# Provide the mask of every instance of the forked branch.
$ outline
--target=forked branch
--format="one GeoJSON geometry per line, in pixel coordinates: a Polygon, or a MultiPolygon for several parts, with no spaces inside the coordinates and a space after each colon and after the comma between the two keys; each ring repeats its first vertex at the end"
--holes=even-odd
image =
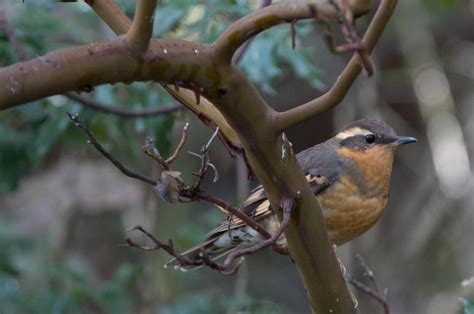
{"type": "MultiPolygon", "coordinates": [[[[277,128],[278,132],[282,132],[319,114],[331,108],[340,103],[349,90],[358,75],[362,69],[360,58],[358,55],[354,55],[349,62],[330,90],[319,97],[299,106],[277,115],[276,120],[277,128]]],[[[374,48],[393,12],[397,1],[395,0],[382,0],[362,40],[362,44],[366,50],[366,53],[370,54],[374,48]]]]}
{"type": "Polygon", "coordinates": [[[127,40],[130,45],[134,51],[140,54],[146,51],[147,49],[152,35],[155,12],[157,1],[155,0],[137,0],[136,5],[135,15],[131,26],[127,34],[127,40]]]}

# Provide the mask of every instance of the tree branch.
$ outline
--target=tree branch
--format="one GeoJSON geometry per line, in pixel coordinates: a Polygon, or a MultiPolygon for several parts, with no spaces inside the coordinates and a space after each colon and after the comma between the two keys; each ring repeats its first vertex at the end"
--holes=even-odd
{"type": "Polygon", "coordinates": [[[142,81],[187,81],[196,80],[208,83],[208,71],[215,67],[209,57],[209,46],[197,44],[179,40],[167,39],[153,40],[147,53],[139,57],[130,54],[129,48],[124,42],[123,36],[107,42],[92,44],[57,50],[40,57],[5,67],[0,69],[0,102],[0,110],[31,101],[73,90],[80,90],[107,83],[142,81]],[[193,50],[200,50],[200,55],[194,55],[193,50]]]}
{"type": "Polygon", "coordinates": [[[290,23],[296,19],[320,18],[321,15],[328,17],[337,17],[337,12],[335,8],[332,4],[323,2],[315,4],[311,4],[303,2],[291,1],[287,1],[274,4],[260,9],[242,18],[234,23],[223,33],[218,37],[214,44],[216,59],[221,63],[226,64],[230,63],[236,50],[247,41],[261,32],[274,26],[285,22],[290,23]]]}
{"type": "Polygon", "coordinates": [[[153,25],[157,0],[137,0],[136,5],[135,15],[131,26],[127,34],[127,41],[135,52],[140,54],[146,51],[148,47],[152,35],[153,29],[153,25]]]}
{"type": "MultiPolygon", "coordinates": [[[[277,131],[282,132],[323,112],[331,108],[340,103],[347,93],[355,80],[362,69],[360,58],[358,55],[354,55],[334,84],[329,91],[317,98],[304,104],[284,112],[278,114],[275,118],[275,122],[277,125],[277,131]]],[[[395,0],[382,0],[362,40],[365,50],[370,54],[374,48],[393,12],[397,1],[395,0]]]]}
{"type": "Polygon", "coordinates": [[[154,117],[160,115],[174,112],[185,108],[179,104],[173,104],[161,106],[154,108],[138,110],[135,110],[117,107],[110,105],[104,104],[95,100],[86,98],[78,95],[72,92],[63,94],[68,98],[84,106],[95,110],[113,114],[123,117],[128,118],[139,118],[154,117]]]}
{"type": "MultiPolygon", "coordinates": [[[[262,9],[234,23],[218,40],[214,45],[199,45],[177,40],[152,40],[148,51],[142,56],[133,56],[121,37],[108,43],[98,44],[100,49],[96,52],[93,45],[54,52],[40,58],[8,67],[0,70],[0,100],[0,109],[85,86],[121,81],[152,80],[173,85],[186,86],[195,92],[197,104],[201,94],[215,106],[228,124],[237,134],[248,161],[264,188],[273,208],[278,208],[283,200],[291,196],[298,196],[285,234],[290,252],[300,273],[313,312],[355,313],[350,296],[329,241],[322,214],[316,199],[304,176],[287,139],[278,132],[306,119],[301,112],[312,116],[339,103],[361,70],[359,57],[353,57],[341,76],[328,93],[317,99],[316,104],[312,102],[284,113],[277,113],[266,103],[256,88],[240,70],[230,64],[235,50],[249,38],[266,29],[283,21],[290,22],[297,18],[311,18],[324,12],[323,7],[335,12],[334,7],[327,3],[314,5],[297,2],[283,2],[262,9]],[[35,72],[35,67],[40,70],[41,76],[35,72]],[[301,16],[296,16],[293,11],[299,12],[301,16]],[[53,72],[63,72],[59,76],[53,72]]],[[[396,0],[383,0],[362,42],[371,51],[394,9],[396,0]]],[[[282,213],[277,211],[281,220],[282,213]]]]}
{"type": "Polygon", "coordinates": [[[132,24],[130,20],[123,12],[114,2],[113,0],[84,0],[102,19],[114,32],[118,35],[126,34],[130,28],[132,24]]]}
{"type": "MultiPolygon", "coordinates": [[[[245,53],[249,46],[252,40],[252,38],[248,40],[240,47],[239,47],[233,56],[232,61],[232,63],[236,64],[240,62],[241,59],[245,53]]],[[[260,0],[260,2],[258,8],[259,9],[263,8],[272,4],[272,0],[260,0]]]]}

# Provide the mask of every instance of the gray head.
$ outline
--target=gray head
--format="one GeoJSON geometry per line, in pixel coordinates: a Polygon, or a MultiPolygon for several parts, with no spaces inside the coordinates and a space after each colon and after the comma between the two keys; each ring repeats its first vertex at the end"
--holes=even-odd
{"type": "Polygon", "coordinates": [[[400,145],[416,142],[416,139],[412,137],[398,136],[393,129],[387,124],[379,120],[361,119],[362,120],[357,120],[347,125],[342,131],[337,134],[334,138],[341,147],[345,147],[351,150],[364,151],[373,147],[378,146],[390,147],[394,148],[400,145]]]}

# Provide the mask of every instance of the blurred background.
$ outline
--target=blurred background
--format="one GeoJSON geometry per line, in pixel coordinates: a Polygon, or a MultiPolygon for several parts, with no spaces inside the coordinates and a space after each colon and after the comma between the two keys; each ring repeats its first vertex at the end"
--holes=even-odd
{"type": "MultiPolygon", "coordinates": [[[[0,113],[0,313],[310,313],[299,276],[289,258],[267,251],[248,257],[237,276],[226,277],[207,269],[184,273],[162,267],[168,258],[164,252],[143,252],[119,246],[127,236],[146,243],[139,235],[125,232],[128,227],[140,224],[164,241],[171,237],[179,249],[183,250],[201,240],[208,230],[223,219],[222,214],[207,204],[168,204],[158,199],[150,186],[124,176],[87,144],[85,136],[69,122],[64,112],[77,112],[108,150],[131,169],[157,178],[160,169],[142,153],[141,147],[146,136],[156,137],[161,153],[167,155],[178,142],[183,124],[190,122],[190,137],[184,149],[196,152],[210,138],[211,131],[186,110],[140,118],[124,117],[91,109],[63,96],[55,96],[0,113]]],[[[392,313],[474,313],[474,175],[474,0],[413,0],[400,2],[372,57],[377,71],[372,79],[360,74],[349,94],[339,106],[289,131],[288,136],[298,151],[327,139],[346,123],[362,117],[384,119],[400,134],[418,137],[418,143],[399,149],[394,167],[389,205],[380,221],[366,234],[337,250],[353,277],[368,282],[355,256],[359,253],[373,270],[380,287],[386,291],[392,313]]],[[[329,55],[321,37],[322,27],[311,21],[297,23],[297,47],[292,51],[289,25],[276,27],[258,36],[251,44],[240,64],[275,109],[284,111],[319,95],[332,84],[351,55],[329,55]]],[[[85,3],[58,3],[52,0],[18,1],[0,0],[0,65],[5,66],[19,61],[23,56],[38,56],[55,49],[110,39],[115,36],[85,3]]],[[[258,7],[258,1],[186,0],[160,2],[156,15],[154,35],[209,43],[232,22],[258,7]]],[[[174,104],[156,83],[135,83],[130,85],[101,86],[80,96],[117,108],[139,111],[174,104]]],[[[211,145],[211,156],[221,175],[217,184],[206,178],[204,188],[237,205],[257,182],[248,182],[242,161],[231,157],[219,141],[211,145]]],[[[193,180],[191,173],[199,167],[199,160],[183,152],[174,166],[189,183],[193,180]]],[[[374,300],[354,290],[359,302],[360,313],[381,313],[382,309],[374,300]]],[[[133,16],[134,1],[117,1],[129,16],[133,16]]],[[[363,31],[371,17],[358,19],[358,28],[363,31]]]]}

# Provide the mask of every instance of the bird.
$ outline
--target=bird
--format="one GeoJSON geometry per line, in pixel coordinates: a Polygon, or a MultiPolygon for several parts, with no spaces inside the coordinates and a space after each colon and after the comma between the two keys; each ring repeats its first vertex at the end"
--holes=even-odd
{"type": "MultiPolygon", "coordinates": [[[[398,136],[392,127],[382,121],[369,119],[361,119],[348,124],[332,138],[298,153],[296,157],[321,208],[330,241],[334,246],[339,246],[359,236],[368,230],[379,220],[388,201],[393,160],[395,151],[399,146],[417,141],[415,137],[398,136]]],[[[237,217],[230,215],[207,234],[201,243],[182,253],[186,257],[191,259],[205,254],[209,260],[215,261],[238,249],[254,245],[264,240],[260,234],[237,217]]],[[[272,235],[276,232],[280,224],[277,216],[273,210],[262,186],[258,186],[238,208],[257,221],[272,235]]],[[[175,258],[165,264],[185,271],[198,267],[191,265],[183,265],[175,258]]],[[[287,249],[284,234],[278,238],[276,243],[279,248],[287,249]]]]}

